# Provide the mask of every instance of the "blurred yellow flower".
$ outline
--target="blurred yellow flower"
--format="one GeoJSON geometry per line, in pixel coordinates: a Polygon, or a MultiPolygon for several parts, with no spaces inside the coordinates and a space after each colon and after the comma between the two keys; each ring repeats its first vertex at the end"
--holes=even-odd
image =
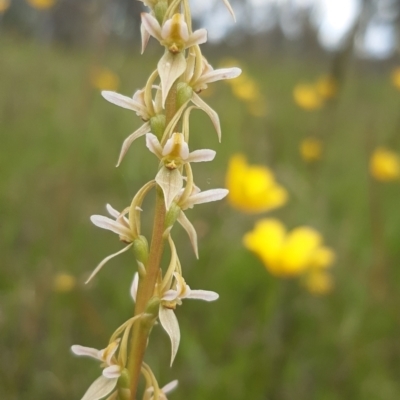
{"type": "Polygon", "coordinates": [[[338,88],[337,82],[335,78],[331,76],[327,75],[323,76],[321,76],[316,82],[315,86],[318,93],[323,99],[331,99],[336,96],[338,88]]]}
{"type": "Polygon", "coordinates": [[[242,72],[241,76],[231,81],[232,90],[235,96],[240,99],[246,101],[253,101],[259,98],[260,95],[259,90],[255,82],[243,73],[242,72]]]}
{"type": "Polygon", "coordinates": [[[54,291],[62,293],[65,293],[71,291],[76,285],[76,281],[75,277],[69,274],[64,273],[60,273],[55,276],[53,283],[53,287],[54,291]]]}
{"type": "Polygon", "coordinates": [[[101,90],[117,91],[120,83],[119,77],[115,73],[109,69],[104,67],[95,67],[91,70],[90,79],[91,85],[95,88],[101,90]]]}
{"type": "Polygon", "coordinates": [[[390,150],[386,149],[382,147],[378,147],[373,153],[370,162],[370,172],[372,176],[376,179],[380,181],[391,181],[396,180],[400,178],[400,158],[398,154],[390,150]]]}
{"type": "Polygon", "coordinates": [[[300,146],[300,153],[303,160],[307,162],[314,162],[320,160],[322,156],[322,152],[323,148],[322,145],[322,141],[312,137],[308,137],[301,141],[300,146]]]}
{"type": "Polygon", "coordinates": [[[400,67],[396,67],[392,72],[391,77],[392,83],[396,88],[400,90],[400,67]]]}
{"type": "Polygon", "coordinates": [[[56,2],[56,0],[26,0],[33,8],[40,9],[48,9],[54,6],[56,2]]]}
{"type": "Polygon", "coordinates": [[[10,0],[0,0],[0,14],[4,13],[10,6],[11,3],[10,0]]]}
{"type": "MultiPolygon", "coordinates": [[[[287,233],[285,226],[279,221],[275,219],[262,219],[256,223],[254,230],[246,234],[243,239],[245,247],[257,254],[260,258],[269,272],[275,276],[284,277],[293,277],[305,274],[305,276],[325,273],[325,270],[334,262],[334,254],[332,250],[322,245],[323,240],[321,235],[315,229],[308,227],[298,227],[287,233]]],[[[317,278],[309,278],[314,282],[317,278]]]]}
{"type": "Polygon", "coordinates": [[[293,92],[293,96],[295,101],[298,106],[308,111],[320,109],[323,105],[323,99],[319,93],[314,85],[308,84],[299,84],[295,86],[293,92]]]}
{"type": "Polygon", "coordinates": [[[232,206],[244,212],[251,213],[259,213],[283,206],[286,203],[288,196],[286,189],[277,183],[273,174],[268,168],[260,165],[248,165],[244,156],[240,154],[236,154],[231,157],[228,168],[226,179],[226,185],[229,190],[228,200],[232,206]]]}
{"type": "Polygon", "coordinates": [[[325,272],[312,272],[305,278],[305,286],[311,294],[318,295],[323,295],[327,294],[331,292],[334,286],[333,280],[331,275],[325,272]]]}

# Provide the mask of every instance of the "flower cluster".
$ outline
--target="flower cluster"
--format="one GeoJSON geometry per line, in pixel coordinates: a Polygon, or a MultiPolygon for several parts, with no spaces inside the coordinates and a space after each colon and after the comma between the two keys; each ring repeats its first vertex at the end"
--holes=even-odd
{"type": "MultiPolygon", "coordinates": [[[[151,11],[141,14],[142,53],[151,37],[155,38],[163,49],[163,55],[144,86],[131,97],[108,90],[102,92],[102,96],[111,103],[134,112],[142,121],[142,125],[124,140],[116,166],[122,162],[133,142],[141,136],[145,136],[145,146],[154,156],[155,165],[159,168],[153,177],[139,189],[129,204],[121,212],[109,205],[105,206],[110,216],[92,215],[91,222],[98,227],[113,232],[124,245],[119,251],[104,258],[88,277],[87,282],[93,279],[107,262],[120,254],[131,250],[137,262],[137,271],[134,276],[131,295],[135,302],[135,313],[113,333],[106,348],[101,350],[76,345],[71,348],[75,354],[89,356],[101,362],[102,374],[88,389],[82,400],[117,399],[136,399],[139,377],[143,376],[146,382],[142,400],[166,399],[166,394],[176,386],[176,381],[160,389],[152,370],[143,360],[151,331],[158,321],[171,339],[171,365],[177,353],[180,340],[180,329],[174,310],[185,299],[216,300],[219,295],[213,291],[192,290],[183,279],[183,271],[172,235],[173,228],[178,222],[188,234],[195,256],[198,258],[197,232],[184,212],[197,205],[222,199],[229,193],[225,188],[202,191],[196,186],[192,167],[195,163],[212,161],[217,153],[210,149],[189,151],[190,129],[190,115],[193,110],[200,109],[208,115],[220,141],[222,136],[218,114],[200,97],[200,93],[215,81],[236,78],[242,73],[238,67],[214,69],[202,54],[199,45],[207,41],[206,29],[192,30],[191,15],[188,1],[177,0],[167,2],[156,0],[141,0],[151,11]],[[141,222],[144,199],[153,191],[156,196],[153,229],[150,245],[141,228],[141,222]],[[167,268],[162,268],[162,256],[165,242],[170,246],[170,260],[167,268]]],[[[228,1],[223,0],[229,11],[233,13],[228,1]]],[[[94,85],[100,86],[98,80],[102,80],[99,76],[94,85]]]]}

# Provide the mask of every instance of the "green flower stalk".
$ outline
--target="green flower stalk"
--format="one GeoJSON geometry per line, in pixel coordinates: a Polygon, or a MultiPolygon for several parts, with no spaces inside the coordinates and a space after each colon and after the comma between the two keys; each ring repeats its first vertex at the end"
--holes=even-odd
{"type": "MultiPolygon", "coordinates": [[[[133,142],[141,136],[145,136],[147,149],[156,156],[155,161],[159,166],[157,174],[139,190],[127,207],[120,212],[107,205],[107,210],[111,217],[93,215],[90,220],[98,227],[114,232],[125,245],[120,251],[105,258],[94,270],[87,281],[93,279],[106,263],[118,255],[131,249],[138,267],[131,288],[131,296],[135,303],[134,315],[114,331],[105,349],[101,350],[75,345],[71,347],[74,354],[92,357],[100,361],[103,369],[102,374],[88,389],[81,400],[135,400],[139,398],[138,385],[141,375],[145,381],[145,388],[141,396],[142,400],[167,399],[166,395],[177,386],[177,380],[161,388],[151,369],[143,360],[153,326],[158,321],[171,339],[171,366],[176,356],[180,341],[180,329],[174,310],[185,299],[216,300],[219,294],[205,290],[193,290],[186,284],[173,237],[173,228],[177,222],[186,230],[195,254],[198,259],[197,233],[183,211],[198,204],[220,200],[228,194],[227,189],[213,189],[202,192],[195,184],[191,163],[212,161],[217,152],[208,149],[189,151],[190,127],[189,123],[191,111],[201,109],[209,116],[221,141],[221,130],[218,115],[199,95],[211,82],[238,77],[242,71],[238,68],[227,68],[214,70],[202,54],[199,45],[207,41],[206,29],[192,30],[191,14],[188,0],[142,0],[151,11],[142,14],[142,53],[152,35],[164,48],[164,53],[144,86],[131,97],[108,91],[101,92],[104,98],[115,105],[134,111],[143,122],[142,126],[126,138],[122,145],[117,167],[122,162],[133,142]],[[152,237],[150,241],[141,233],[142,203],[152,190],[156,197],[152,237]],[[161,261],[165,245],[169,246],[171,257],[168,265],[163,268],[161,261]]],[[[230,4],[224,0],[229,11],[233,14],[230,4]]]]}

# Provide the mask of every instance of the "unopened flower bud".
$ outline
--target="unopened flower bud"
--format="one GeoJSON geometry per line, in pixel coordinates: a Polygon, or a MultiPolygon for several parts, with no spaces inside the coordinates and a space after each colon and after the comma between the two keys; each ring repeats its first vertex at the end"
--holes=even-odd
{"type": "Polygon", "coordinates": [[[154,8],[154,10],[155,16],[160,25],[162,25],[164,18],[166,12],[168,8],[168,3],[169,2],[161,0],[163,1],[158,1],[154,8]]]}
{"type": "Polygon", "coordinates": [[[164,226],[165,226],[165,229],[172,228],[172,227],[176,221],[179,216],[181,209],[175,202],[173,202],[170,207],[167,213],[166,214],[164,226]]]}
{"type": "Polygon", "coordinates": [[[193,90],[191,86],[184,82],[180,82],[177,86],[177,93],[176,104],[178,109],[186,102],[192,98],[193,90]]]}
{"type": "Polygon", "coordinates": [[[133,251],[135,256],[138,261],[145,265],[147,264],[148,254],[149,252],[149,248],[147,240],[142,234],[138,238],[133,241],[133,251]]]}
{"type": "MultiPolygon", "coordinates": [[[[121,374],[118,380],[118,386],[120,392],[121,390],[125,389],[129,389],[130,387],[130,377],[127,369],[125,367],[121,372],[121,374]]],[[[124,399],[126,398],[124,397],[123,397],[124,399]]]]}
{"type": "Polygon", "coordinates": [[[161,140],[162,136],[163,136],[166,124],[166,117],[162,113],[151,118],[150,121],[151,132],[153,132],[158,139],[161,140]]]}

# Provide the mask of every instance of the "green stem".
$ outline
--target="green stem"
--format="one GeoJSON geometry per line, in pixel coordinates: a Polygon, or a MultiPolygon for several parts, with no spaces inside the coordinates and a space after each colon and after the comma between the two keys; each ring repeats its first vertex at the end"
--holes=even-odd
{"type": "MultiPolygon", "coordinates": [[[[164,225],[166,212],[163,194],[161,189],[157,186],[156,195],[156,199],[152,238],[151,242],[148,262],[146,266],[146,273],[144,277],[140,277],[135,307],[134,315],[136,316],[144,312],[149,301],[153,295],[160,269],[161,258],[163,253],[164,245],[163,233],[165,229],[164,225]]],[[[130,374],[130,389],[131,387],[130,399],[135,400],[145,351],[147,346],[148,339],[152,326],[147,320],[143,318],[138,321],[134,326],[131,343],[130,354],[128,365],[128,369],[130,374]]],[[[166,125],[172,119],[176,112],[176,85],[174,85],[169,92],[166,102],[166,125]]]]}

